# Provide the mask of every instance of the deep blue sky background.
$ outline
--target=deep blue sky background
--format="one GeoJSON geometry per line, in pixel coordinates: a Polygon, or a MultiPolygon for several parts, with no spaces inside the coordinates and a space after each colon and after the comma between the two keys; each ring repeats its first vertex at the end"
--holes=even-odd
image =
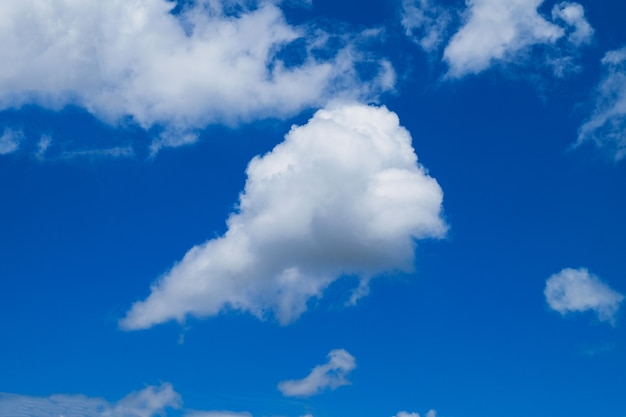
{"type": "Polygon", "coordinates": [[[282,327],[273,320],[260,321],[244,313],[227,313],[207,320],[189,319],[184,327],[172,322],[143,331],[123,332],[117,325],[132,302],[147,297],[150,284],[181,258],[190,247],[222,233],[246,180],[245,169],[252,156],[266,153],[282,140],[292,124],[304,124],[313,113],[312,108],[288,120],[262,120],[235,127],[211,126],[202,131],[198,144],[162,151],[150,159],[146,150],[152,136],[137,126],[110,126],[76,106],[55,112],[34,106],[0,111],[0,127],[20,127],[26,137],[47,133],[71,143],[138,144],[135,158],[83,157],[37,160],[24,144],[23,151],[0,157],[0,391],[43,397],[58,393],[103,397],[112,403],[147,384],[171,382],[188,409],[248,411],[255,416],[286,415],[389,417],[400,410],[421,412],[435,408],[441,417],[591,416],[622,417],[626,414],[626,341],[621,310],[614,327],[587,313],[563,317],[548,308],[542,292],[547,278],[565,267],[587,267],[618,291],[626,292],[626,166],[588,143],[573,149],[579,127],[591,111],[591,96],[602,72],[599,62],[605,52],[626,44],[626,7],[621,1],[583,2],[588,20],[596,30],[592,45],[581,52],[582,71],[558,80],[537,71],[537,81],[524,76],[533,71],[492,69],[454,81],[441,81],[443,63],[433,61],[401,33],[398,3],[390,1],[359,3],[314,0],[311,9],[287,9],[294,21],[326,19],[359,28],[384,25],[387,35],[374,52],[390,57],[400,76],[395,92],[383,94],[380,102],[399,115],[400,123],[410,131],[418,158],[444,190],[444,213],[451,230],[445,240],[417,242],[416,273],[384,276],[373,281],[370,294],[353,307],[343,307],[355,279],[347,278],[332,285],[296,323],[282,327]],[[350,377],[352,385],[309,398],[285,399],[275,387],[280,380],[302,377],[333,348],[345,348],[359,364],[350,377]]]}

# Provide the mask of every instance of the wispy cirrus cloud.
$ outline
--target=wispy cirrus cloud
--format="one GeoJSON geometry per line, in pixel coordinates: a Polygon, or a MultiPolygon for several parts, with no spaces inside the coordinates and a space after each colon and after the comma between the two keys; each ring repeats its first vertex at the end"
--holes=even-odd
{"type": "Polygon", "coordinates": [[[243,311],[264,319],[270,313],[283,324],[291,323],[304,312],[310,299],[321,296],[328,285],[346,274],[356,275],[362,281],[353,299],[366,293],[369,280],[380,273],[394,271],[409,271],[413,268],[415,239],[442,238],[448,229],[442,217],[442,189],[417,161],[409,133],[399,125],[398,116],[383,107],[373,107],[360,104],[339,104],[317,112],[304,126],[293,127],[282,142],[266,155],[255,157],[248,166],[245,189],[240,196],[237,212],[228,217],[228,231],[222,236],[193,247],[177,264],[152,286],[148,298],[134,304],[119,324],[125,329],[143,329],[173,319],[183,322],[187,316],[208,317],[229,309],[243,311]]]}
{"type": "Polygon", "coordinates": [[[594,98],[594,109],[589,117],[579,129],[576,147],[586,142],[591,142],[600,148],[607,150],[617,162],[626,156],[626,46],[619,49],[607,52],[601,61],[605,72],[595,91],[594,98]]]}
{"type": "Polygon", "coordinates": [[[595,313],[599,320],[615,324],[615,317],[624,296],[611,288],[599,278],[584,268],[576,269],[566,268],[550,277],[546,282],[544,293],[546,301],[551,308],[563,315],[570,313],[591,311],[595,313]]]}
{"type": "Polygon", "coordinates": [[[278,384],[278,389],[286,396],[310,396],[318,394],[326,389],[335,389],[341,386],[351,384],[347,378],[348,374],[356,367],[356,359],[344,349],[336,349],[329,352],[327,363],[314,367],[309,374],[303,379],[283,381],[278,384]]]}

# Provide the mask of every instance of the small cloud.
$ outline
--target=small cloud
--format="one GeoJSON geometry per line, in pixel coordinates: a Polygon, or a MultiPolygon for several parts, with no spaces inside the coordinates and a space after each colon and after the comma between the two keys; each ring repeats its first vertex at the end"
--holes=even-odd
{"type": "Polygon", "coordinates": [[[47,135],[43,135],[40,139],[37,144],[37,148],[34,154],[35,158],[39,160],[44,160],[45,158],[46,153],[51,145],[52,143],[52,139],[51,137],[47,135]]]}
{"type": "Polygon", "coordinates": [[[552,17],[555,21],[560,20],[564,22],[573,29],[568,36],[568,41],[576,46],[582,45],[590,42],[593,36],[594,31],[593,29],[586,19],[583,6],[577,3],[567,2],[563,2],[554,6],[552,10],[552,17]]]}
{"type": "Polygon", "coordinates": [[[23,138],[23,133],[19,130],[5,129],[0,138],[0,155],[5,155],[13,153],[17,151],[23,138]]]}
{"type": "Polygon", "coordinates": [[[315,395],[328,388],[333,389],[351,383],[347,380],[347,376],[356,366],[355,358],[346,351],[342,349],[337,349],[331,351],[328,355],[329,361],[325,364],[316,366],[305,378],[298,380],[291,380],[280,382],[277,388],[286,396],[310,396],[315,395]]]}
{"type": "Polygon", "coordinates": [[[394,417],[420,417],[419,413],[413,412],[399,411],[394,417]]]}
{"type": "MultiPolygon", "coordinates": [[[[420,417],[419,413],[413,412],[399,411],[394,417],[420,417]]],[[[425,415],[425,417],[436,417],[436,411],[431,409],[425,415]]]]}
{"type": "Polygon", "coordinates": [[[586,142],[592,141],[597,147],[609,150],[615,161],[619,161],[626,156],[626,46],[620,49],[607,52],[602,60],[605,71],[604,75],[594,93],[594,109],[591,115],[579,129],[577,141],[573,146],[577,147],[586,142]]]}
{"type": "Polygon", "coordinates": [[[452,21],[452,12],[431,0],[403,0],[402,5],[402,15],[401,22],[406,34],[426,52],[431,53],[437,50],[445,40],[449,26],[452,21]]]}
{"type": "Polygon", "coordinates": [[[443,58],[449,67],[447,78],[459,78],[471,74],[477,74],[497,63],[517,63],[525,59],[525,51],[538,46],[547,46],[551,48],[544,55],[542,65],[549,65],[554,62],[558,63],[555,73],[568,68],[577,68],[571,64],[565,66],[564,52],[571,52],[571,45],[576,47],[588,42],[593,31],[585,18],[583,7],[576,3],[564,2],[555,6],[552,13],[554,19],[563,24],[549,21],[537,11],[543,0],[515,0],[511,1],[491,0],[472,0],[467,2],[467,8],[464,13],[464,24],[453,36],[444,50],[443,58]],[[569,45],[557,45],[557,41],[564,38],[569,27],[573,28],[567,39],[569,45]]]}
{"type": "Polygon", "coordinates": [[[551,308],[563,315],[575,312],[593,311],[601,321],[607,321],[614,325],[615,316],[624,297],[623,295],[612,289],[595,275],[583,268],[577,269],[566,268],[550,277],[546,282],[544,293],[546,301],[551,308]]]}

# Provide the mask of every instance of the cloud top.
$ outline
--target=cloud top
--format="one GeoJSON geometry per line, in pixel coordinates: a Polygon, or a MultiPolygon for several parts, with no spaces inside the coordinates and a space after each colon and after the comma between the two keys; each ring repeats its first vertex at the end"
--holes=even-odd
{"type": "Polygon", "coordinates": [[[574,312],[582,312],[591,311],[595,313],[599,320],[614,323],[616,314],[623,299],[623,295],[612,289],[595,275],[583,268],[579,269],[566,268],[550,277],[546,282],[544,292],[545,298],[550,308],[564,315],[574,312]]]}
{"type": "Polygon", "coordinates": [[[329,352],[327,363],[314,367],[309,374],[304,379],[283,381],[278,384],[278,389],[286,396],[311,396],[319,393],[328,388],[333,389],[350,384],[346,376],[356,367],[356,359],[344,349],[337,349],[329,352]]]}
{"type": "Polygon", "coordinates": [[[399,125],[398,117],[384,107],[375,107],[358,104],[340,104],[317,112],[306,125],[292,128],[283,142],[266,155],[255,157],[246,169],[248,177],[236,211],[227,220],[228,230],[224,235],[194,247],[169,271],[153,285],[147,298],[134,304],[120,324],[124,329],[142,329],[173,319],[182,322],[188,314],[200,317],[214,316],[227,309],[245,311],[263,319],[270,312],[283,324],[293,321],[306,310],[308,299],[321,296],[327,286],[345,274],[358,275],[361,280],[358,295],[366,293],[368,279],[386,271],[409,271],[413,268],[415,239],[444,237],[447,227],[441,216],[443,193],[438,184],[417,161],[409,133],[399,125]]]}

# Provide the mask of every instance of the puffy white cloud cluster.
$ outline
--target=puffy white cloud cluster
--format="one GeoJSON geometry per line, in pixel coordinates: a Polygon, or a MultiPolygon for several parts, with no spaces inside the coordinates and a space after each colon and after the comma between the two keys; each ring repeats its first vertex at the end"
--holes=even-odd
{"type": "Polygon", "coordinates": [[[550,277],[546,282],[544,293],[548,306],[563,315],[573,312],[593,311],[600,320],[614,323],[616,314],[623,299],[623,295],[612,289],[595,275],[583,268],[579,269],[566,268],[550,277]]]}
{"type": "Polygon", "coordinates": [[[620,160],[626,156],[626,46],[620,49],[607,52],[602,60],[605,71],[604,77],[596,88],[594,100],[595,107],[591,115],[585,123],[580,127],[578,137],[577,146],[590,140],[599,147],[608,149],[616,161],[620,160]]]}
{"type": "Polygon", "coordinates": [[[0,110],[32,103],[55,109],[71,104],[82,106],[104,121],[115,122],[129,116],[144,128],[157,125],[166,127],[166,133],[155,146],[175,146],[195,140],[188,129],[201,128],[211,123],[232,124],[264,117],[285,117],[311,106],[322,106],[332,97],[345,95],[354,98],[373,94],[373,90],[392,87],[394,78],[391,66],[384,59],[374,63],[380,70],[369,83],[361,83],[355,67],[360,51],[347,39],[341,48],[322,59],[317,51],[329,51],[324,42],[330,35],[322,31],[289,25],[278,5],[268,1],[249,6],[250,2],[226,1],[195,1],[179,14],[170,13],[176,3],[165,0],[25,0],[14,2],[0,2],[0,56],[4,57],[0,71],[0,110]],[[302,41],[298,60],[281,59],[281,51],[285,46],[296,47],[293,41],[302,41]]]}
{"type": "Polygon", "coordinates": [[[358,104],[343,104],[317,112],[306,125],[292,128],[283,142],[264,156],[254,157],[247,169],[247,181],[236,212],[227,220],[228,230],[224,235],[194,247],[151,288],[151,294],[144,300],[135,303],[120,324],[124,329],[141,329],[174,319],[182,322],[188,314],[200,317],[214,316],[227,309],[249,312],[262,319],[269,311],[283,324],[293,321],[307,309],[307,301],[313,297],[320,297],[327,286],[345,274],[357,275],[362,279],[357,295],[365,294],[369,278],[386,271],[409,271],[413,268],[415,239],[444,237],[447,227],[441,216],[443,193],[437,182],[418,164],[409,133],[399,125],[398,117],[384,107],[375,107],[358,104]]]}
{"type": "Polygon", "coordinates": [[[515,63],[524,60],[531,48],[540,46],[549,47],[549,52],[544,52],[541,64],[551,67],[556,75],[561,75],[568,69],[575,68],[570,55],[577,48],[590,41],[594,31],[585,18],[584,8],[579,3],[563,2],[555,5],[552,10],[551,20],[540,14],[538,10],[545,0],[466,0],[466,10],[447,9],[430,0],[404,0],[402,23],[406,31],[426,52],[431,52],[444,44],[443,60],[448,66],[447,78],[458,78],[471,74],[477,74],[496,64],[515,63]],[[446,37],[457,15],[461,15],[461,23],[450,38],[446,37]]]}
{"type": "Polygon", "coordinates": [[[82,395],[55,395],[48,397],[33,397],[20,395],[0,393],[0,417],[56,417],[60,416],[67,417],[150,417],[163,415],[164,411],[169,408],[179,408],[182,403],[179,395],[174,391],[172,386],[166,383],[159,386],[149,386],[142,390],[128,395],[116,403],[112,404],[103,399],[97,398],[89,398],[82,395]]]}
{"type": "Polygon", "coordinates": [[[329,352],[327,363],[314,367],[309,374],[305,378],[297,380],[289,380],[278,383],[278,389],[286,396],[309,396],[317,394],[328,388],[333,389],[350,383],[346,376],[356,367],[356,359],[344,349],[336,349],[329,352]]]}

